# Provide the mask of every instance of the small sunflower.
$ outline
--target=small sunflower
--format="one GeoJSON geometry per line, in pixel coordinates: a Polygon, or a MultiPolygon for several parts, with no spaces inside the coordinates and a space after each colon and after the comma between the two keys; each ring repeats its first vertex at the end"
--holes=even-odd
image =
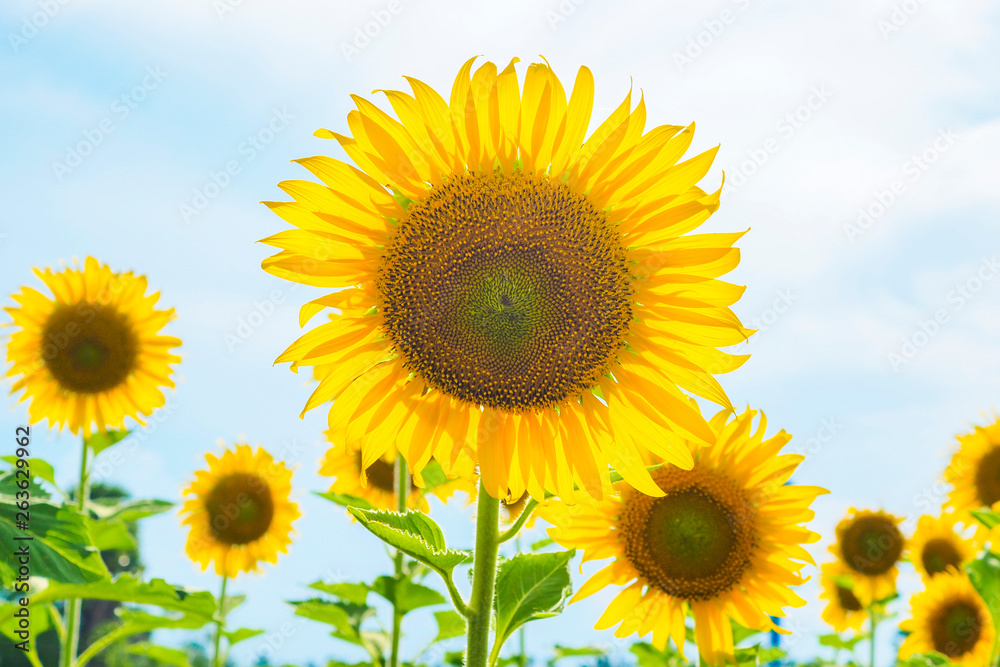
{"type": "Polygon", "coordinates": [[[276,563],[279,552],[284,553],[291,541],[292,522],[300,516],[299,506],[290,499],[292,472],[282,463],[275,462],[271,455],[262,448],[253,449],[248,444],[237,444],[234,449],[226,450],[220,458],[207,453],[208,470],[196,471],[194,481],[184,492],[184,496],[195,496],[185,501],[181,511],[184,516],[182,523],[191,527],[186,544],[187,555],[205,570],[213,560],[216,574],[233,577],[242,572],[259,571],[258,562],[276,563]]]}
{"type": "Polygon", "coordinates": [[[857,510],[850,507],[847,517],[840,522],[836,529],[837,541],[829,549],[851,573],[855,583],[854,593],[865,606],[894,594],[898,567],[905,545],[905,540],[898,526],[900,519],[881,511],[857,510]]]}
{"type": "Polygon", "coordinates": [[[845,585],[845,581],[851,581],[853,571],[836,561],[821,565],[821,589],[820,598],[828,601],[822,613],[822,617],[838,634],[848,630],[860,632],[868,616],[867,611],[862,603],[853,593],[853,588],[845,585]]]}
{"type": "MultiPolygon", "coordinates": [[[[395,487],[395,452],[388,452],[368,466],[362,476],[362,452],[335,446],[329,449],[321,465],[320,474],[336,478],[329,491],[362,498],[378,509],[397,510],[395,487]]],[[[407,508],[427,513],[431,511],[426,498],[428,492],[445,501],[457,491],[464,491],[470,499],[475,497],[476,484],[471,479],[471,464],[468,475],[450,478],[448,482],[434,486],[429,491],[424,488],[422,479],[409,474],[409,493],[407,497],[407,508]]]]}
{"type": "Polygon", "coordinates": [[[622,483],[615,485],[620,497],[609,497],[595,507],[588,503],[573,505],[550,501],[542,510],[542,517],[555,525],[548,533],[559,545],[584,549],[584,560],[614,558],[612,563],[589,579],[572,600],[580,600],[610,585],[628,585],[609,606],[595,626],[601,630],[621,623],[614,634],[619,637],[652,632],[652,643],[662,650],[670,637],[683,652],[686,613],[693,615],[699,655],[710,665],[732,660],[734,648],[730,618],[748,628],[782,631],[769,617],[784,615],[784,607],[806,604],[790,587],[803,583],[800,569],[812,558],[802,545],[816,541],[819,536],[800,525],[814,518],[809,504],[825,489],[786,484],[803,456],[777,454],[791,438],[784,431],[764,440],[766,422],[762,414],[756,432],[751,432],[755,412],[748,410],[728,423],[725,411],[710,421],[716,436],[707,448],[688,442],[694,465],[689,471],[666,465],[651,472],[664,495],[652,498],[622,483]]]}
{"type": "Polygon", "coordinates": [[[933,651],[947,656],[951,663],[965,667],[989,667],[993,650],[995,637],[994,624],[987,606],[965,575],[955,570],[934,577],[927,584],[926,590],[914,596],[911,601],[912,618],[900,624],[900,628],[909,635],[900,647],[899,655],[902,660],[916,653],[928,653],[933,651]]]}
{"type": "MultiPolygon", "coordinates": [[[[956,510],[962,516],[968,516],[969,510],[992,509],[1000,512],[1000,418],[985,427],[976,426],[972,432],[957,436],[960,446],[944,473],[946,481],[954,486],[945,505],[956,510]]],[[[991,531],[969,515],[968,523],[976,523],[976,542],[983,543],[990,539],[995,542],[1000,541],[1000,531],[991,531]]]]}
{"type": "Polygon", "coordinates": [[[566,496],[576,485],[598,499],[608,486],[609,463],[636,487],[658,492],[639,458],[644,449],[684,469],[693,465],[687,440],[705,444],[714,436],[686,391],[732,409],[715,375],[737,369],[748,357],[723,353],[719,348],[744,342],[750,334],[730,308],[745,290],[718,279],[738,265],[737,233],[692,234],[719,206],[720,190],[710,194],[696,185],[708,173],[717,148],[683,161],[695,128],[665,125],[645,131],[646,107],[641,99],[633,110],[631,95],[586,138],[595,99],[592,73],[582,66],[569,96],[547,63],[528,66],[522,87],[513,61],[502,71],[488,61],[473,72],[473,58],[461,68],[447,101],[422,81],[407,77],[413,93],[383,90],[396,117],[358,95],[347,119],[350,136],[319,129],[316,136],[336,139],[354,164],[319,156],[297,161],[321,181],[289,181],[278,185],[295,200],[266,204],[293,227],[261,241],[281,251],[263,262],[263,269],[285,280],[339,290],[306,304],[300,312],[300,326],[328,307],[337,310],[328,321],[302,336],[276,359],[298,367],[320,367],[319,384],[304,409],[332,402],[328,423],[348,449],[361,449],[366,467],[394,447],[419,471],[431,442],[472,450],[487,492],[497,498],[543,497],[546,489],[566,496]]]}
{"type": "Polygon", "coordinates": [[[17,377],[12,392],[24,391],[20,400],[29,400],[29,419],[32,424],[47,418],[49,425],[89,436],[93,431],[124,428],[126,417],[143,424],[141,417],[164,405],[165,398],[161,388],[174,386],[171,365],[181,360],[170,352],[182,342],[159,332],[174,316],[174,309],[155,309],[160,293],[146,294],[147,278],[129,273],[115,273],[92,257],[87,257],[82,270],[76,267],[57,271],[35,269],[36,274],[52,293],[51,298],[29,286],[11,297],[21,306],[5,308],[17,329],[8,337],[7,360],[12,363],[7,377],[17,377]]]}
{"type": "Polygon", "coordinates": [[[932,577],[953,568],[960,570],[976,556],[976,548],[972,541],[962,537],[954,514],[943,514],[939,519],[926,515],[920,517],[914,534],[907,543],[907,555],[925,582],[932,577]]]}

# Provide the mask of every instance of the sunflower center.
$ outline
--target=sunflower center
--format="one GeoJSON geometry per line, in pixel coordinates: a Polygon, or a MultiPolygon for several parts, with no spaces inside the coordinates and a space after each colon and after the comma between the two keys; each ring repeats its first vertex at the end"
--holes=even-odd
{"type": "Polygon", "coordinates": [[[837,585],[836,590],[840,607],[846,611],[856,612],[863,610],[863,606],[851,589],[837,585]]]}
{"type": "Polygon", "coordinates": [[[1000,446],[996,446],[982,458],[976,472],[976,489],[981,503],[989,508],[1000,500],[1000,446]]]}
{"type": "MultiPolygon", "coordinates": [[[[391,494],[395,494],[395,470],[394,465],[379,458],[367,468],[367,479],[369,485],[391,494]]],[[[360,450],[356,453],[356,459],[359,471],[361,469],[362,461],[362,454],[360,450]]],[[[413,488],[412,475],[409,477],[410,483],[410,488],[413,488]]]]}
{"type": "Polygon", "coordinates": [[[216,484],[205,503],[213,536],[221,542],[231,545],[241,545],[255,541],[266,533],[272,522],[274,511],[274,505],[270,487],[262,477],[248,473],[232,473],[220,479],[216,484]]]}
{"type": "Polygon", "coordinates": [[[593,386],[607,370],[621,348],[631,320],[632,291],[625,252],[615,226],[582,195],[546,177],[522,174],[508,176],[498,172],[455,175],[420,201],[411,203],[386,249],[377,282],[385,328],[410,369],[443,392],[469,402],[511,412],[532,411],[557,404],[593,386]]]}
{"type": "Polygon", "coordinates": [[[932,575],[946,571],[948,567],[958,567],[961,563],[961,555],[952,541],[942,538],[934,538],[925,544],[921,557],[923,566],[928,574],[932,575]]]}
{"type": "Polygon", "coordinates": [[[888,572],[898,561],[903,549],[903,537],[895,523],[886,517],[876,515],[859,517],[844,532],[840,546],[847,565],[860,574],[867,576],[877,576],[888,572]]]}
{"type": "Polygon", "coordinates": [[[654,479],[667,495],[655,498],[626,489],[618,525],[624,555],[650,584],[675,597],[694,601],[711,599],[737,585],[750,563],[755,547],[754,510],[744,491],[723,476],[702,470],[685,471],[666,467],[653,472],[654,479]]]}
{"type": "Polygon", "coordinates": [[[983,621],[978,608],[972,603],[962,600],[956,600],[942,607],[934,616],[931,621],[931,634],[935,650],[951,658],[963,655],[971,651],[980,639],[983,621]]]}
{"type": "Polygon", "coordinates": [[[135,369],[138,355],[139,340],[127,317],[113,307],[90,303],[83,303],[76,306],[60,306],[49,317],[42,332],[42,358],[52,376],[63,389],[75,392],[90,394],[106,391],[122,384],[135,369]]]}

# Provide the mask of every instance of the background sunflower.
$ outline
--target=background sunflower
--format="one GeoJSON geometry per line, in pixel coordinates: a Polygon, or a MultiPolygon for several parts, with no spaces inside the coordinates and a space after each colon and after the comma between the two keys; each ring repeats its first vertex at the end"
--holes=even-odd
{"type": "Polygon", "coordinates": [[[976,525],[976,541],[982,545],[989,541],[996,543],[1000,535],[996,531],[992,531],[971,516],[969,511],[990,508],[1000,511],[1000,418],[996,418],[994,422],[984,427],[976,426],[972,432],[957,436],[960,447],[954,454],[945,472],[945,479],[954,486],[945,505],[957,511],[964,522],[976,525]]]}
{"type": "Polygon", "coordinates": [[[190,527],[186,547],[187,555],[205,570],[213,562],[216,574],[233,578],[241,572],[259,571],[259,562],[277,563],[278,553],[284,553],[291,542],[292,524],[300,515],[298,505],[290,499],[292,471],[283,464],[275,461],[267,451],[259,447],[255,450],[246,444],[238,444],[232,449],[227,449],[220,458],[208,452],[205,456],[209,469],[197,471],[194,480],[184,491],[184,496],[191,496],[182,507],[182,524],[190,527]]]}
{"type": "Polygon", "coordinates": [[[814,517],[809,505],[824,489],[786,484],[803,457],[777,454],[791,437],[783,431],[765,440],[766,420],[762,414],[756,431],[751,429],[756,412],[748,410],[730,421],[722,411],[711,422],[716,437],[708,448],[688,443],[695,466],[687,471],[667,465],[652,472],[665,496],[651,497],[620,483],[616,488],[620,494],[595,505],[548,501],[540,515],[555,525],[548,534],[563,547],[584,549],[584,560],[614,558],[613,562],[591,577],[572,599],[578,601],[610,585],[628,585],[607,608],[595,626],[602,630],[617,625],[615,636],[652,633],[653,645],[663,650],[669,638],[683,651],[686,613],[693,615],[700,659],[713,666],[733,659],[734,646],[730,618],[749,628],[782,631],[769,617],[784,616],[784,608],[806,604],[790,588],[805,581],[798,572],[813,559],[803,547],[820,537],[801,525],[814,517]]]}
{"type": "Polygon", "coordinates": [[[172,365],[181,360],[170,351],[182,342],[159,332],[174,316],[174,309],[156,310],[159,293],[147,294],[146,278],[129,272],[117,273],[88,256],[82,267],[34,270],[53,296],[49,297],[30,286],[11,296],[20,306],[4,308],[12,316],[14,329],[7,344],[8,377],[17,378],[11,391],[22,392],[21,400],[30,401],[28,411],[31,424],[46,419],[51,426],[88,436],[93,430],[122,429],[128,417],[142,423],[142,418],[165,403],[162,387],[173,388],[172,365]]]}
{"type": "Polygon", "coordinates": [[[850,630],[860,632],[869,615],[865,607],[853,592],[853,571],[837,561],[822,564],[820,580],[822,589],[819,599],[827,601],[822,613],[822,619],[830,625],[836,633],[840,633],[850,630]]]}
{"type": "Polygon", "coordinates": [[[870,604],[889,597],[896,592],[896,579],[898,575],[898,565],[905,547],[905,540],[898,526],[902,519],[882,511],[858,510],[850,507],[847,516],[836,526],[836,542],[830,546],[830,551],[838,557],[840,563],[850,570],[855,584],[853,591],[856,596],[866,607],[870,604]]]}
{"type": "Polygon", "coordinates": [[[974,542],[962,536],[963,528],[957,521],[957,513],[942,513],[940,517],[924,515],[919,518],[914,534],[907,542],[906,554],[925,582],[933,576],[947,571],[951,568],[963,571],[966,564],[974,558],[977,551],[974,542]]]}

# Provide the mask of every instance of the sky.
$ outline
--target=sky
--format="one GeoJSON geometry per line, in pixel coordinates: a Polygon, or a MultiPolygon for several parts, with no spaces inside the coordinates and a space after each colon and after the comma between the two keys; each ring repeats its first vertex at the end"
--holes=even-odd
{"type": "MultiPolygon", "coordinates": [[[[304,586],[318,579],[356,580],[386,572],[390,565],[381,546],[339,509],[310,494],[329,486],[317,473],[326,411],[297,417],[310,391],[306,380],[271,362],[298,335],[297,308],[320,292],[273,278],[259,268],[269,249],[255,242],[287,227],[259,201],[283,199],[277,182],[307,176],[291,159],[319,154],[345,157],[335,143],[312,136],[317,127],[346,132],[351,94],[404,85],[408,74],[446,92],[461,64],[477,53],[503,66],[515,55],[525,64],[545,56],[565,82],[586,64],[596,78],[595,122],[616,107],[632,85],[644,93],[649,126],[698,122],[691,154],[722,144],[703,186],[713,191],[725,176],[724,202],[704,231],[744,231],[741,265],[728,279],[748,287],[735,312],[759,332],[736,351],[752,354],[750,362],[721,380],[734,404],[765,410],[772,432],[782,427],[794,436],[787,450],[807,454],[794,481],[831,490],[816,501],[813,528],[824,537],[811,551],[824,560],[837,522],[850,507],[883,508],[904,517],[909,532],[922,512],[936,512],[948,492],[940,478],[959,433],[990,420],[1000,400],[1000,224],[1000,120],[1000,10],[988,0],[953,3],[913,0],[642,2],[563,0],[484,2],[405,0],[345,2],[238,0],[8,0],[0,6],[0,192],[0,298],[37,281],[31,270],[93,255],[117,269],[141,272],[178,316],[166,331],[184,340],[177,387],[156,419],[115,459],[98,459],[100,475],[137,495],[175,500],[207,452],[244,437],[296,467],[294,485],[305,515],[289,553],[263,574],[239,579],[233,588],[250,596],[230,620],[269,632],[234,649],[236,665],[250,664],[260,655],[287,662],[363,659],[328,637],[320,625],[296,618],[284,600],[310,597],[304,586]]],[[[144,522],[142,537],[147,576],[214,591],[219,579],[198,571],[183,555],[184,534],[173,512],[144,522]]],[[[590,628],[614,593],[604,592],[528,629],[528,648],[542,660],[553,643],[608,645],[624,660],[628,643],[590,628]]],[[[812,656],[822,627],[815,580],[800,589],[810,603],[787,617],[793,656],[812,656]]],[[[72,435],[38,432],[35,445],[68,485],[77,473],[78,442],[72,435]]],[[[472,542],[468,507],[433,507],[455,545],[472,542]]],[[[408,618],[404,650],[417,650],[433,631],[429,613],[408,618]]],[[[9,396],[0,415],[0,433],[25,423],[26,407],[9,396]]],[[[884,631],[879,663],[888,665],[897,637],[884,631]]],[[[917,576],[904,570],[900,587],[912,591],[917,576]]],[[[160,634],[158,642],[179,644],[181,634],[160,634]]]]}

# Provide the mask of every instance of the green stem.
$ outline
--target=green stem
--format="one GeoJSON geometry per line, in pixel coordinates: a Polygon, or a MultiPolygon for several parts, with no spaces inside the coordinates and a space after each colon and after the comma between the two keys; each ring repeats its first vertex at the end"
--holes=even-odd
{"type": "MultiPolygon", "coordinates": [[[[407,464],[401,455],[397,455],[395,463],[395,480],[394,489],[398,513],[404,513],[407,509],[407,500],[409,493],[409,478],[407,464]]],[[[393,620],[391,640],[390,667],[399,667],[399,654],[401,627],[403,615],[399,610],[396,602],[393,601],[393,620]]],[[[397,551],[394,557],[395,578],[397,582],[401,582],[404,577],[403,569],[404,561],[404,555],[402,551],[397,551]]]]}
{"type": "MultiPolygon", "coordinates": [[[[520,627],[518,632],[519,636],[519,658],[518,663],[520,667],[527,667],[528,662],[525,649],[526,639],[525,635],[526,623],[520,627]]],[[[520,536],[515,537],[515,549],[518,554],[521,553],[521,543],[520,536]]],[[[526,513],[532,508],[529,503],[522,514],[526,513]]]]}
{"type": "Polygon", "coordinates": [[[512,526],[499,537],[498,542],[503,543],[517,536],[520,530],[528,520],[535,509],[540,504],[535,499],[530,499],[523,510],[521,514],[512,526]]]}
{"type": "Polygon", "coordinates": [[[216,619],[216,630],[214,640],[214,646],[212,667],[220,667],[220,651],[222,635],[225,623],[226,609],[226,594],[228,579],[228,575],[224,575],[222,579],[219,603],[219,613],[216,619]]]}
{"type": "Polygon", "coordinates": [[[467,641],[465,667],[486,667],[489,653],[489,642],[499,545],[498,519],[499,515],[499,500],[491,497],[480,482],[479,492],[476,540],[474,556],[472,592],[469,604],[471,615],[468,620],[467,641]]]}
{"type": "MultiPolygon", "coordinates": [[[[63,667],[73,667],[76,663],[79,641],[82,606],[82,599],[72,599],[65,602],[66,630],[62,647],[61,662],[63,667]]],[[[80,515],[86,515],[89,497],[87,464],[88,452],[85,436],[82,440],[80,472],[76,495],[76,505],[80,515]]]]}
{"type": "Polygon", "coordinates": [[[874,603],[869,605],[868,609],[870,618],[870,644],[869,667],[875,667],[876,643],[877,612],[876,612],[874,603]]]}

